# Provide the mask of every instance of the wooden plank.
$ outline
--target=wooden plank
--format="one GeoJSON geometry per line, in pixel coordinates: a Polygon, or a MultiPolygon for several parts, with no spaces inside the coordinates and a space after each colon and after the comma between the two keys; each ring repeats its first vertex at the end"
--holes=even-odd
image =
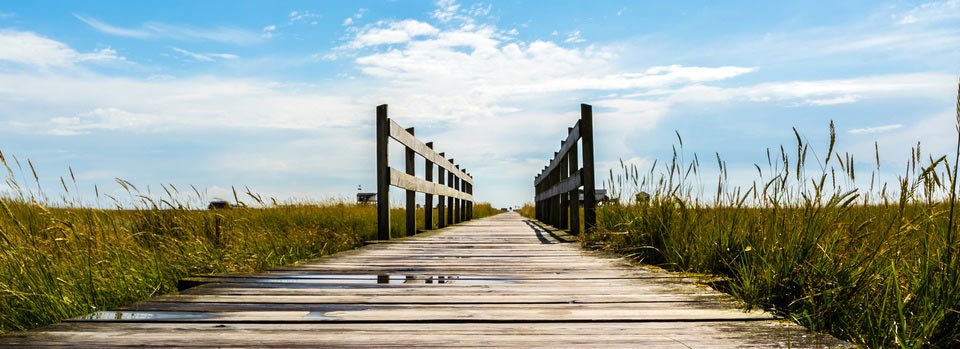
{"type": "Polygon", "coordinates": [[[772,348],[777,347],[810,348],[848,347],[848,344],[822,335],[811,334],[802,329],[787,323],[773,321],[769,322],[603,323],[527,323],[522,325],[490,323],[434,323],[427,325],[416,323],[361,323],[282,324],[124,323],[66,323],[55,326],[40,336],[21,336],[1,338],[0,344],[11,346],[38,346],[37,338],[50,346],[89,347],[94,348],[112,346],[149,347],[231,347],[244,346],[292,348],[339,347],[460,347],[465,346],[543,348],[554,348],[562,346],[670,348],[772,348]]]}
{"type": "Polygon", "coordinates": [[[159,297],[30,332],[0,336],[0,346],[30,346],[122,347],[126,346],[269,347],[363,346],[368,347],[450,346],[535,347],[579,346],[600,347],[816,347],[847,344],[779,320],[766,311],[742,312],[736,302],[702,284],[700,280],[651,268],[640,268],[618,258],[581,250],[574,244],[545,239],[551,234],[567,237],[551,227],[530,222],[510,213],[408,238],[379,243],[294,266],[279,268],[263,273],[197,277],[195,286],[178,294],[159,297]]]}
{"type": "Polygon", "coordinates": [[[751,321],[776,319],[771,314],[763,312],[746,313],[730,307],[724,309],[683,307],[674,302],[672,307],[651,307],[640,310],[627,308],[622,305],[610,307],[599,307],[605,304],[592,304],[586,308],[564,308],[550,307],[546,304],[516,308],[503,305],[497,307],[473,305],[457,308],[451,306],[429,307],[424,305],[408,306],[381,306],[363,305],[344,310],[329,306],[303,310],[277,310],[279,306],[256,307],[250,304],[237,304],[243,307],[254,308],[249,310],[227,309],[220,311],[212,310],[208,304],[188,308],[188,303],[174,303],[180,307],[160,307],[146,311],[103,311],[66,321],[96,322],[100,321],[117,322],[177,322],[254,323],[369,322],[568,322],[668,322],[691,321],[751,321]],[[167,312],[181,312],[169,316],[167,312]]]}

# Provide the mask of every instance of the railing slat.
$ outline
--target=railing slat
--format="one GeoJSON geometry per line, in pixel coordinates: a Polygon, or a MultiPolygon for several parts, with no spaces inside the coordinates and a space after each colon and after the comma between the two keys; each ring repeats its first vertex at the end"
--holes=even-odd
{"type": "MultiPolygon", "coordinates": [[[[579,120],[574,127],[570,131],[559,152],[559,154],[565,154],[569,151],[571,147],[575,147],[581,136],[579,120]]],[[[544,175],[551,173],[560,164],[562,156],[555,156],[550,163],[545,169],[540,176],[536,177],[535,184],[538,184],[547,177],[544,175]]]]}
{"type": "Polygon", "coordinates": [[[473,182],[470,174],[453,163],[453,159],[446,159],[443,153],[434,152],[432,142],[424,143],[416,138],[413,128],[405,129],[388,117],[387,104],[377,106],[376,125],[377,213],[378,218],[377,237],[381,240],[390,240],[390,186],[395,186],[406,190],[405,214],[406,218],[406,235],[413,235],[417,232],[416,215],[416,192],[424,193],[425,213],[424,217],[425,229],[430,230],[436,225],[442,227],[471,219],[473,203],[473,182]],[[404,145],[405,160],[404,171],[389,167],[389,142],[391,138],[404,145]],[[416,178],[415,161],[418,154],[425,158],[424,179],[416,178]],[[439,217],[433,215],[433,196],[437,196],[439,217]],[[437,169],[437,182],[434,182],[433,173],[434,164],[437,169]]]}
{"type": "Polygon", "coordinates": [[[389,120],[390,128],[390,137],[396,140],[400,143],[409,148],[426,159],[432,161],[438,166],[443,167],[444,169],[453,173],[468,183],[473,183],[471,177],[461,170],[455,167],[455,165],[441,156],[435,151],[426,146],[426,144],[407,132],[404,128],[391,119],[389,120]]]}
{"type": "Polygon", "coordinates": [[[584,217],[583,222],[585,231],[592,231],[596,226],[596,208],[597,204],[594,171],[594,147],[592,109],[591,105],[581,104],[581,119],[572,127],[568,129],[568,137],[561,143],[560,151],[555,152],[548,165],[534,178],[535,200],[535,210],[537,219],[562,229],[569,228],[571,233],[576,234],[580,232],[579,210],[581,206],[579,202],[579,187],[583,187],[584,198],[583,203],[584,217]],[[578,140],[582,147],[582,154],[578,154],[578,140]],[[582,169],[579,163],[578,155],[582,155],[582,169]]]}
{"type": "Polygon", "coordinates": [[[566,192],[569,192],[578,189],[582,184],[581,172],[577,171],[569,177],[549,188],[537,195],[536,200],[546,200],[566,192]]]}
{"type": "Polygon", "coordinates": [[[403,172],[394,168],[390,168],[390,184],[405,190],[411,190],[422,193],[426,193],[436,195],[441,195],[446,197],[472,201],[473,199],[471,194],[458,191],[445,185],[427,181],[409,174],[403,172]]]}

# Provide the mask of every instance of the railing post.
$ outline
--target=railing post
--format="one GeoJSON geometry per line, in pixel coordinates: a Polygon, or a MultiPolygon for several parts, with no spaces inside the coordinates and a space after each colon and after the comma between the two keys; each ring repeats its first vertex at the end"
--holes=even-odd
{"type": "MultiPolygon", "coordinates": [[[[467,222],[467,200],[463,198],[460,202],[460,222],[467,222]]],[[[460,193],[467,193],[467,181],[463,180],[463,178],[459,178],[460,188],[460,193]]]]}
{"type": "MultiPolygon", "coordinates": [[[[564,230],[568,229],[569,205],[568,197],[565,192],[558,195],[560,208],[559,221],[557,228],[564,230]]],[[[569,176],[568,169],[568,158],[565,153],[561,155],[561,160],[557,169],[559,171],[558,175],[559,179],[558,182],[562,182],[569,176]]],[[[561,141],[561,148],[562,148],[566,141],[561,141]]]]}
{"type": "Polygon", "coordinates": [[[388,106],[384,104],[377,107],[376,126],[376,141],[377,195],[377,215],[378,219],[377,232],[377,236],[379,240],[390,240],[389,194],[390,182],[390,172],[388,162],[388,147],[390,135],[389,129],[388,106]]]}
{"type": "MultiPolygon", "coordinates": [[[[433,195],[426,192],[425,197],[425,202],[424,206],[425,210],[425,225],[424,223],[425,230],[433,230],[433,195]]],[[[428,182],[433,182],[433,162],[429,159],[425,159],[425,180],[428,182]]],[[[425,144],[428,148],[433,149],[433,142],[428,142],[425,144]]]]}
{"type": "MultiPolygon", "coordinates": [[[[468,202],[468,214],[467,219],[472,221],[473,217],[474,200],[472,199],[468,202]]],[[[473,185],[472,183],[468,183],[468,192],[471,196],[472,198],[473,191],[473,185]]],[[[473,179],[472,175],[471,177],[470,176],[471,180],[473,179]]]]}
{"type": "MultiPolygon", "coordinates": [[[[579,213],[580,209],[579,194],[579,188],[574,188],[573,190],[565,194],[568,198],[570,205],[570,230],[571,234],[576,235],[580,233],[580,217],[579,213]]],[[[570,152],[568,154],[568,172],[570,176],[577,175],[577,170],[579,169],[578,154],[578,147],[575,145],[570,148],[570,152]]],[[[572,132],[573,128],[568,128],[568,134],[572,132]]]]}
{"type": "Polygon", "coordinates": [[[541,218],[539,208],[540,208],[539,199],[538,199],[540,192],[540,187],[538,183],[537,182],[539,179],[539,175],[538,175],[534,177],[534,188],[535,192],[534,199],[534,205],[535,213],[534,217],[538,220],[542,219],[541,218]]]}
{"type": "MultiPolygon", "coordinates": [[[[445,201],[446,201],[444,196],[438,196],[438,212],[437,219],[439,228],[443,228],[446,226],[445,205],[445,201]]],[[[438,180],[438,184],[442,186],[445,185],[445,168],[442,166],[438,166],[437,170],[438,174],[437,178],[438,180]]],[[[444,157],[445,153],[439,153],[440,157],[444,157]]]]}
{"type": "MultiPolygon", "coordinates": [[[[416,232],[416,191],[412,190],[406,190],[406,236],[413,236],[416,232]]],[[[412,149],[405,146],[405,173],[411,175],[415,175],[415,160],[416,152],[412,149]]],[[[415,135],[415,129],[412,127],[405,130],[411,135],[415,135]]]]}
{"type": "MultiPolygon", "coordinates": [[[[447,200],[448,205],[447,210],[447,224],[452,225],[456,224],[454,219],[455,207],[455,198],[451,196],[447,200]]],[[[448,181],[447,185],[452,189],[455,189],[455,175],[453,171],[448,171],[448,181]]],[[[455,159],[450,159],[452,165],[455,159]]]]}
{"type": "MultiPolygon", "coordinates": [[[[559,227],[560,224],[561,210],[560,196],[554,196],[551,198],[552,206],[552,220],[550,224],[555,227],[559,227]]],[[[560,171],[554,169],[551,174],[551,187],[556,186],[560,181],[560,171]]],[[[560,152],[555,152],[553,159],[557,159],[560,152]]]]}
{"type": "MultiPolygon", "coordinates": [[[[460,223],[461,221],[462,199],[456,198],[454,201],[454,223],[460,223]]],[[[460,193],[462,182],[459,175],[454,175],[454,189],[460,193]]],[[[456,168],[459,169],[459,165],[455,165],[456,168]]]]}
{"type": "Polygon", "coordinates": [[[585,104],[581,104],[581,112],[580,129],[582,142],[583,160],[582,182],[584,189],[584,216],[585,232],[591,232],[597,225],[596,206],[594,156],[594,145],[592,115],[592,106],[585,104]]]}

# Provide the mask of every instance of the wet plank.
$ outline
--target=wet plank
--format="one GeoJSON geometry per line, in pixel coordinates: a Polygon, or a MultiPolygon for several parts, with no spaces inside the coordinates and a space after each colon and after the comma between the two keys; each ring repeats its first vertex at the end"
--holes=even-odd
{"type": "Polygon", "coordinates": [[[177,346],[182,347],[535,347],[581,346],[672,348],[795,347],[847,346],[831,336],[813,333],[762,311],[744,312],[736,302],[702,284],[699,279],[634,265],[620,258],[580,249],[571,237],[510,213],[400,240],[375,242],[363,248],[258,274],[196,276],[183,284],[191,287],[176,295],[168,295],[70,320],[44,329],[0,337],[0,346],[83,347],[177,346]]]}

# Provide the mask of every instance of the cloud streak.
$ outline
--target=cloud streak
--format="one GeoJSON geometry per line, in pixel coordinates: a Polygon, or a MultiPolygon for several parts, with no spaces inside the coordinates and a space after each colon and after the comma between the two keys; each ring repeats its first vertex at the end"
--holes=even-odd
{"type": "Polygon", "coordinates": [[[262,33],[243,29],[229,27],[207,28],[200,28],[156,22],[145,22],[138,28],[127,28],[111,25],[91,17],[74,14],[76,18],[99,32],[110,35],[138,39],[167,39],[183,41],[209,41],[240,45],[247,45],[261,42],[270,37],[262,35],[262,33]]]}
{"type": "Polygon", "coordinates": [[[174,47],[172,50],[184,56],[192,59],[197,61],[206,62],[211,62],[225,60],[235,60],[239,58],[239,56],[234,54],[224,53],[198,53],[179,48],[174,47]]]}
{"type": "Polygon", "coordinates": [[[868,134],[883,133],[899,129],[904,126],[901,124],[889,124],[891,125],[875,126],[876,127],[857,128],[849,130],[848,133],[853,134],[868,134]]]}
{"type": "Polygon", "coordinates": [[[0,62],[7,62],[37,67],[67,67],[86,62],[99,62],[122,61],[124,57],[119,56],[116,50],[109,47],[103,48],[87,53],[81,53],[58,41],[30,32],[7,30],[0,30],[0,62]]]}

